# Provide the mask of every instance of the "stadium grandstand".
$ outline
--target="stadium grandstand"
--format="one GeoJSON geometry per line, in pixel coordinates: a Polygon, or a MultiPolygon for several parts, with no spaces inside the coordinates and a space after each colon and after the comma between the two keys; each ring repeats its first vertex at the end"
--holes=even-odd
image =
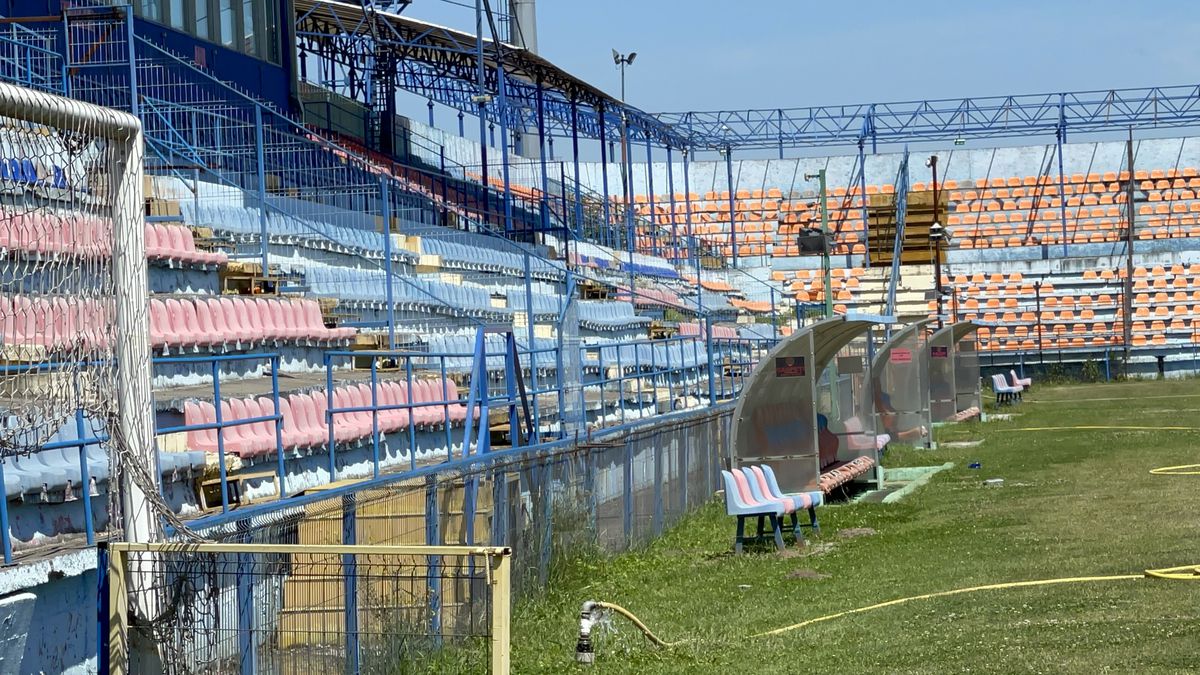
{"type": "MultiPolygon", "coordinates": [[[[805,404],[852,443],[830,457],[822,450],[807,489],[882,488],[879,456],[889,439],[932,446],[931,422],[893,429],[894,421],[857,392],[876,386],[851,364],[869,363],[896,331],[920,348],[889,347],[896,354],[923,350],[940,328],[970,326],[965,339],[977,371],[959,386],[1049,369],[1099,368],[1110,376],[1177,376],[1197,373],[1200,349],[1200,143],[1185,132],[1200,125],[1195,86],[739,112],[648,113],[559,68],[537,52],[534,2],[452,4],[472,16],[465,29],[418,19],[417,4],[335,0],[0,0],[0,319],[4,363],[0,472],[1,602],[11,635],[0,646],[2,672],[392,672],[369,660],[433,658],[427,655],[451,639],[482,645],[497,663],[492,556],[512,556],[512,597],[545,585],[554,562],[571,545],[595,544],[619,552],[646,543],[728,484],[719,475],[738,459],[736,409],[766,358],[800,358],[780,372],[814,380],[805,404]],[[158,557],[123,545],[179,544],[158,557]],[[392,602],[404,615],[379,618],[372,608],[392,602]],[[833,324],[858,327],[838,342],[833,324]],[[301,562],[300,546],[325,562],[301,562]]],[[[978,390],[945,418],[969,419],[984,407],[978,390]]]]}

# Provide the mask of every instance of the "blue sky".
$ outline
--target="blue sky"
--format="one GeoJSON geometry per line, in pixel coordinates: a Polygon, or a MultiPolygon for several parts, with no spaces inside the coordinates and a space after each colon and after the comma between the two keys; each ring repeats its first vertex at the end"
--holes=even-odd
{"type": "MultiPolygon", "coordinates": [[[[767,0],[722,1],[712,0],[540,0],[538,13],[540,53],[568,71],[614,94],[619,91],[619,74],[611,61],[611,48],[639,53],[628,73],[628,101],[644,110],[665,111],[764,108],[1200,83],[1200,3],[1091,0],[908,2],[873,0],[850,3],[767,0]]],[[[406,14],[473,31],[473,10],[436,0],[416,0],[406,14]]]]}

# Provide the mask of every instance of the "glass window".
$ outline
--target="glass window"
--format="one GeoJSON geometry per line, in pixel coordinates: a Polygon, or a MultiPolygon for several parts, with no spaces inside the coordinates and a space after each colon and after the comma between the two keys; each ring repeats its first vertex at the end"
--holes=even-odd
{"type": "Polygon", "coordinates": [[[182,31],[186,31],[186,20],[184,4],[183,0],[169,0],[169,25],[174,28],[182,31]]]}
{"type": "Polygon", "coordinates": [[[209,39],[209,13],[208,0],[199,0],[194,3],[195,23],[195,29],[194,34],[198,37],[205,39],[209,39]]]}
{"type": "Polygon", "coordinates": [[[278,41],[278,22],[277,17],[278,3],[271,0],[265,0],[264,12],[265,20],[265,25],[262,31],[264,39],[261,55],[273,62],[278,63],[280,58],[280,49],[278,41]]]}
{"type": "Polygon", "coordinates": [[[233,0],[220,0],[219,5],[219,23],[220,31],[219,40],[221,44],[232,47],[234,44],[235,27],[234,29],[234,19],[233,0]]]}
{"type": "Polygon", "coordinates": [[[157,21],[161,21],[159,0],[141,0],[136,6],[138,9],[138,14],[143,17],[150,20],[157,21]]]}
{"type": "Polygon", "coordinates": [[[258,55],[258,46],[256,42],[257,37],[255,33],[255,6],[257,3],[253,0],[243,0],[242,7],[242,38],[241,51],[250,55],[258,55]]]}

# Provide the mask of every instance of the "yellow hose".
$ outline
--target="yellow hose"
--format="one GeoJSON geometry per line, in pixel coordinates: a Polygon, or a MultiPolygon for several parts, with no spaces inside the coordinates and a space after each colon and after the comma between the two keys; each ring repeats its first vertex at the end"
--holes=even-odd
{"type": "Polygon", "coordinates": [[[1024,432],[1056,431],[1077,430],[1121,430],[1144,431],[1200,431],[1200,427],[1176,426],[1138,426],[1090,425],[1077,425],[1073,426],[1054,426],[1010,429],[1005,431],[1024,432]]]}
{"type": "Polygon", "coordinates": [[[1189,465],[1183,465],[1157,468],[1150,471],[1151,475],[1200,475],[1200,464],[1191,464],[1189,465]]]}
{"type": "Polygon", "coordinates": [[[656,646],[669,648],[687,642],[688,640],[667,643],[654,634],[638,617],[628,610],[616,604],[600,601],[593,603],[598,607],[609,609],[620,613],[633,623],[645,636],[650,642],[656,646]]]}

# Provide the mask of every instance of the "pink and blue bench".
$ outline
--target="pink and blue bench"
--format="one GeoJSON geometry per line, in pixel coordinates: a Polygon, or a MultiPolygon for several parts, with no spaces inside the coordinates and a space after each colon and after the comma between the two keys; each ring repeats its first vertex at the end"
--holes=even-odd
{"type": "Polygon", "coordinates": [[[766,527],[769,523],[772,538],[778,550],[785,548],[783,537],[784,518],[790,516],[792,534],[797,542],[803,541],[802,527],[808,527],[815,533],[820,531],[815,508],[823,503],[823,495],[819,491],[785,494],[780,489],[773,470],[767,465],[755,465],[729,471],[722,470],[727,514],[737,518],[734,548],[736,553],[742,553],[744,543],[762,541],[767,538],[766,527]],[[745,531],[746,519],[757,518],[757,529],[755,536],[747,537],[745,531]],[[809,518],[808,525],[802,525],[796,515],[801,511],[807,511],[809,518]]]}

